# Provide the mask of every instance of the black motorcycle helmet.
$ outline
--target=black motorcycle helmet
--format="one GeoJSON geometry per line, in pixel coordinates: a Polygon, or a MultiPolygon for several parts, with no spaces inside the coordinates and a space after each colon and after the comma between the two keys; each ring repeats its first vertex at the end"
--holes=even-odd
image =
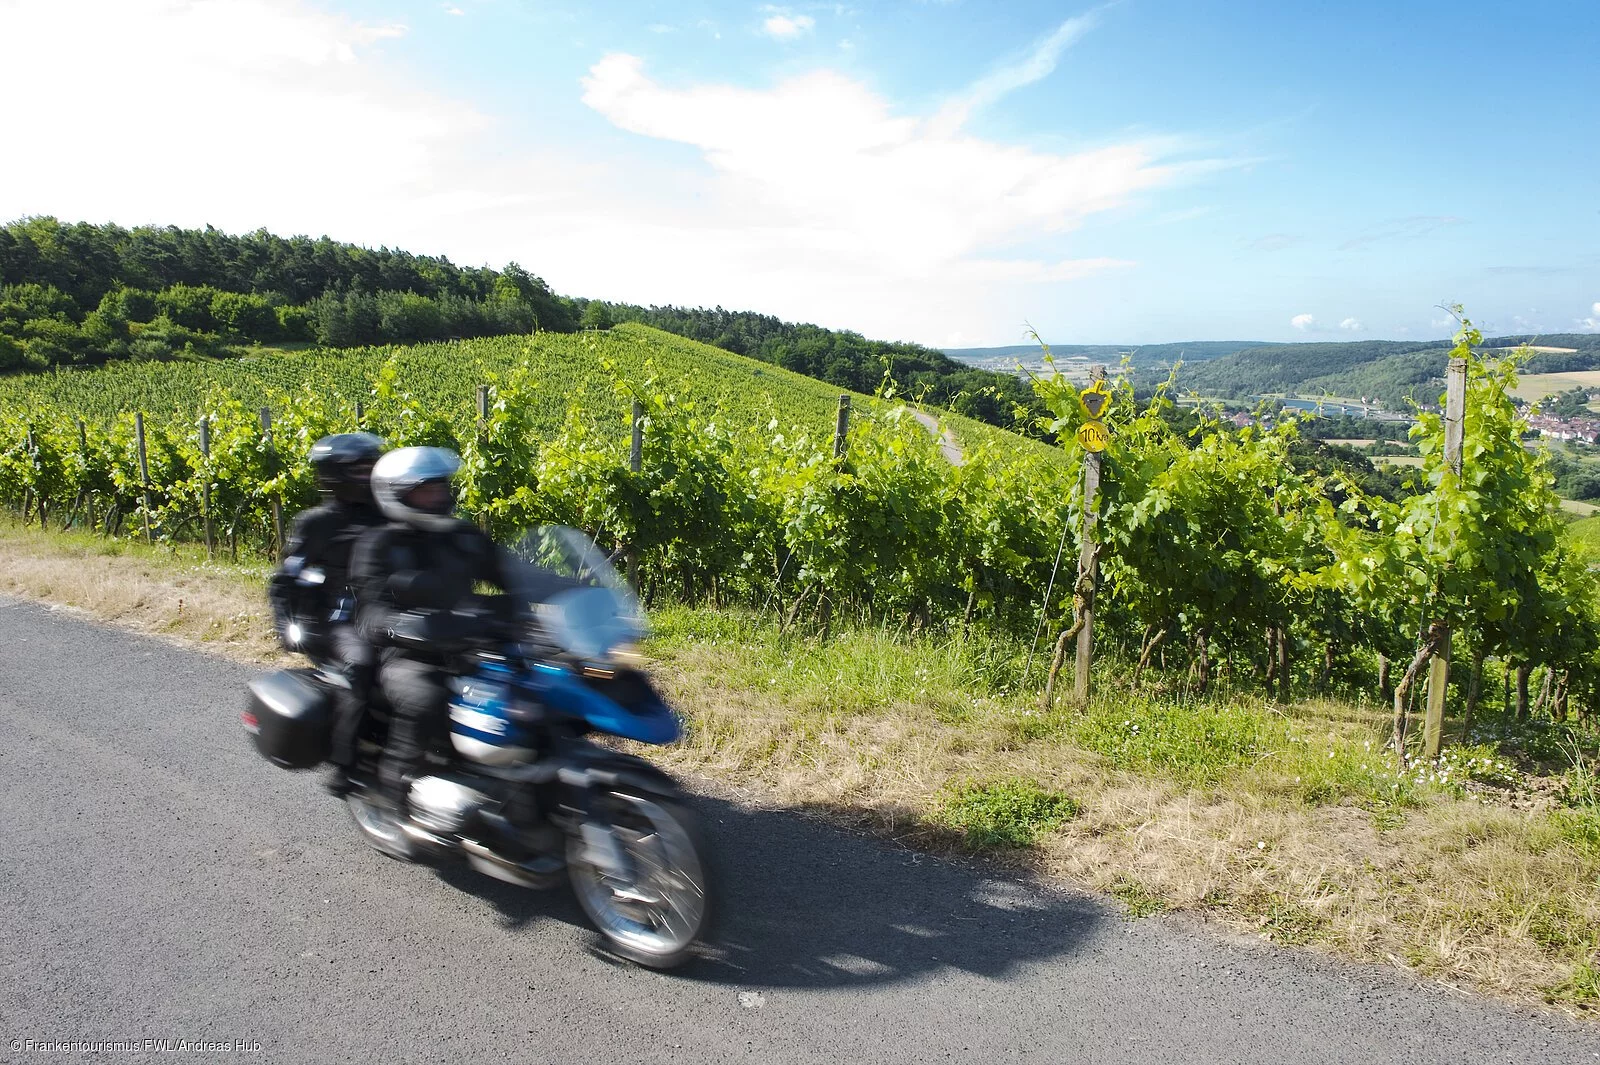
{"type": "Polygon", "coordinates": [[[331,435],[320,439],[311,446],[309,460],[314,470],[319,488],[324,494],[347,503],[373,503],[370,482],[373,465],[383,452],[383,441],[372,433],[358,432],[331,435]]]}

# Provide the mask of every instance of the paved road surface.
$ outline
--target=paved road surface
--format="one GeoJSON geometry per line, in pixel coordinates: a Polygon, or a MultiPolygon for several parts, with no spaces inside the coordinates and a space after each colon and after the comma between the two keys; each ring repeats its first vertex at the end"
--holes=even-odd
{"type": "MultiPolygon", "coordinates": [[[[1411,984],[1397,975],[1219,938],[1178,920],[1125,921],[1090,900],[1053,895],[857,838],[788,814],[753,811],[708,798],[701,804],[726,868],[726,903],[715,956],[665,976],[605,960],[567,892],[526,893],[462,871],[440,872],[386,860],[359,843],[339,804],[320,795],[311,776],[277,771],[250,750],[236,718],[249,670],[30,606],[0,600],[0,1061],[78,1059],[11,1049],[15,1039],[198,1039],[259,1041],[248,1061],[777,1062],[1346,1062],[1589,1062],[1600,1060],[1600,1032],[1411,984]]],[[[100,1060],[151,1060],[156,1054],[108,1054],[100,1060]]]]}

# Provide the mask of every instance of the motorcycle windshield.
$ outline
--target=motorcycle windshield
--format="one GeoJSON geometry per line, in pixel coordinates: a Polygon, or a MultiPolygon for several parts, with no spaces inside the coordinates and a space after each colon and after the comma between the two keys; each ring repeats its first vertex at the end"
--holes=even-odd
{"type": "Polygon", "coordinates": [[[601,659],[620,646],[638,640],[644,633],[643,611],[627,583],[593,541],[578,529],[562,526],[543,526],[526,531],[508,551],[518,562],[524,585],[515,590],[534,604],[547,633],[564,650],[582,659],[601,659]]]}

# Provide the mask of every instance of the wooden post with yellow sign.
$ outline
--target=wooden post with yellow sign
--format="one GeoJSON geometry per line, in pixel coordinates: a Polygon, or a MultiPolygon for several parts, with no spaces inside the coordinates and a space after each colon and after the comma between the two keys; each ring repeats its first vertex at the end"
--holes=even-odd
{"type": "MultiPolygon", "coordinates": [[[[1450,632],[1445,628],[1442,642],[1429,663],[1426,713],[1424,721],[1423,757],[1431,761],[1438,758],[1440,753],[1448,683],[1450,656],[1450,632]]],[[[1467,366],[1465,358],[1450,359],[1447,369],[1444,426],[1444,458],[1447,466],[1458,479],[1463,469],[1464,418],[1467,366]]]]}
{"type": "Polygon", "coordinates": [[[1075,600],[1080,606],[1074,677],[1074,703],[1087,707],[1090,695],[1090,674],[1092,654],[1094,600],[1098,582],[1098,543],[1096,537],[1097,502],[1102,472],[1102,454],[1109,441],[1109,434],[1100,418],[1111,400],[1104,366],[1093,366],[1091,370],[1091,385],[1080,394],[1088,419],[1079,427],[1077,438],[1086,451],[1083,493],[1083,525],[1075,600]]]}

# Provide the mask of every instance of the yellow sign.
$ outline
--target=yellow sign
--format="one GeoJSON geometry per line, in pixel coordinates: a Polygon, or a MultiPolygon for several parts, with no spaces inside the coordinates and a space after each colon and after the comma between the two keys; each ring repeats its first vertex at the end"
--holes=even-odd
{"type": "Polygon", "coordinates": [[[1095,381],[1090,387],[1081,390],[1080,399],[1089,418],[1098,420],[1101,416],[1109,402],[1111,393],[1109,388],[1103,378],[1095,381]]]}
{"type": "Polygon", "coordinates": [[[1081,446],[1088,452],[1097,453],[1104,451],[1109,441],[1109,433],[1103,423],[1097,420],[1092,420],[1082,423],[1077,431],[1076,437],[1081,446]]]}

